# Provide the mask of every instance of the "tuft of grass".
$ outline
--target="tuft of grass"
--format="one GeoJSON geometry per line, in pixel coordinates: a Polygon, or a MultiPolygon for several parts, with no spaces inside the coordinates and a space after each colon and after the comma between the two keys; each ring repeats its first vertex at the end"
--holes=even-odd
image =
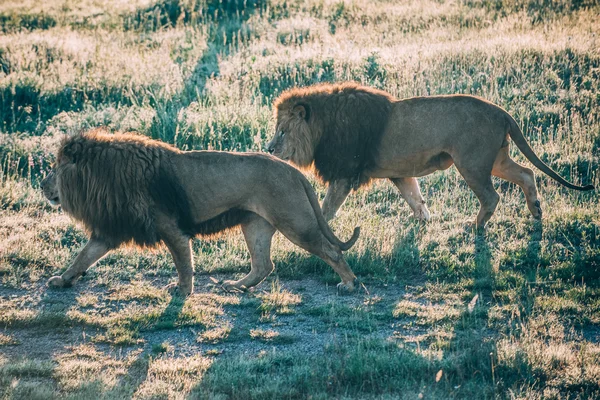
{"type": "Polygon", "coordinates": [[[268,343],[277,344],[288,344],[292,343],[296,341],[296,339],[293,335],[285,334],[282,335],[280,332],[273,330],[252,329],[250,332],[250,336],[252,339],[268,343]]]}
{"type": "Polygon", "coordinates": [[[225,323],[221,325],[211,329],[207,329],[198,336],[197,341],[203,343],[207,343],[216,344],[228,340],[232,329],[231,323],[225,323]]]}
{"type": "Polygon", "coordinates": [[[257,296],[261,301],[258,309],[261,313],[263,317],[273,314],[278,315],[287,315],[295,313],[294,307],[302,302],[301,296],[293,293],[285,289],[283,289],[278,281],[274,281],[271,285],[271,288],[269,292],[265,292],[257,296]]]}
{"type": "Polygon", "coordinates": [[[181,359],[177,359],[163,356],[150,360],[146,378],[137,389],[136,394],[142,397],[164,397],[174,393],[182,392],[186,393],[190,391],[196,381],[202,380],[205,373],[211,366],[214,360],[202,356],[196,355],[181,359]]]}
{"type": "Polygon", "coordinates": [[[406,300],[401,300],[396,305],[392,313],[395,318],[414,318],[416,323],[419,325],[424,325],[428,326],[446,322],[456,321],[462,313],[462,310],[455,305],[445,304],[430,304],[426,305],[406,300]]]}
{"type": "Polygon", "coordinates": [[[0,347],[3,346],[12,346],[20,344],[19,340],[13,336],[0,333],[0,347]]]}
{"type": "Polygon", "coordinates": [[[76,300],[78,305],[83,308],[92,307],[98,305],[98,296],[93,294],[83,294],[76,298],[76,300]]]}
{"type": "Polygon", "coordinates": [[[102,343],[109,344],[117,346],[129,346],[143,343],[143,339],[141,339],[137,330],[137,329],[125,326],[111,326],[104,332],[106,333],[96,335],[92,338],[92,342],[97,343],[102,343]]]}

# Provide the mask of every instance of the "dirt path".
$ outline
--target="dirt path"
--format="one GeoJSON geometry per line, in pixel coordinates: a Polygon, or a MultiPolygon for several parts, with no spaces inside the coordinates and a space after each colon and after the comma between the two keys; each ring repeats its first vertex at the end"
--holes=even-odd
{"type": "MultiPolygon", "coordinates": [[[[160,344],[166,344],[173,356],[187,357],[196,354],[255,354],[277,347],[306,355],[323,352],[324,347],[348,336],[360,334],[367,338],[389,338],[404,328],[391,316],[394,305],[408,293],[404,289],[386,285],[368,285],[368,293],[362,288],[355,295],[339,296],[335,287],[313,279],[277,281],[270,279],[251,292],[228,295],[234,297],[230,304],[222,305],[216,319],[209,328],[200,323],[177,327],[140,329],[136,336],[138,343],[124,346],[97,343],[97,348],[114,355],[125,355],[134,350],[152,354],[160,344]],[[229,333],[213,338],[199,339],[206,331],[224,329],[229,329],[229,333]]],[[[144,300],[106,301],[114,290],[93,286],[91,280],[85,280],[68,289],[60,290],[48,290],[41,284],[27,291],[0,288],[0,300],[2,304],[13,304],[24,316],[28,310],[37,313],[37,317],[31,318],[30,323],[22,322],[27,316],[13,317],[17,322],[0,331],[16,339],[18,344],[0,347],[0,354],[12,359],[20,357],[50,359],[77,346],[93,341],[106,330],[102,323],[78,323],[68,311],[79,308],[89,315],[108,315],[132,303],[144,308],[144,300]],[[99,301],[93,308],[81,307],[83,295],[99,297],[99,301]]],[[[198,275],[194,297],[186,301],[200,300],[226,294],[216,287],[208,275],[198,275]]],[[[159,279],[150,283],[154,287],[161,287],[167,280],[159,279]]],[[[212,276],[217,279],[227,277],[212,276]]]]}

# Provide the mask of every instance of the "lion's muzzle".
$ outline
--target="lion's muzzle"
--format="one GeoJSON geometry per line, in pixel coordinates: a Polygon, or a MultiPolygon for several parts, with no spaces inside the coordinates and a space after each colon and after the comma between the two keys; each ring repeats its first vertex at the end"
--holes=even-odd
{"type": "Polygon", "coordinates": [[[56,177],[54,172],[52,172],[40,182],[40,187],[44,195],[54,207],[60,204],[60,198],[58,194],[58,190],[56,184],[56,177]]]}

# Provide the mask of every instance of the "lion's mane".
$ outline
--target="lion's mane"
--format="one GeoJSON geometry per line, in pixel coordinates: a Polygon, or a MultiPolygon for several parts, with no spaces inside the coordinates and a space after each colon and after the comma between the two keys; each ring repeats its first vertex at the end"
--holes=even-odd
{"type": "Polygon", "coordinates": [[[291,110],[299,104],[307,109],[307,122],[309,126],[309,132],[289,132],[288,135],[302,135],[303,137],[293,137],[297,141],[305,141],[304,145],[295,147],[297,160],[315,159],[313,166],[317,175],[322,181],[327,182],[344,178],[352,180],[354,184],[362,185],[369,182],[369,178],[361,173],[373,163],[377,153],[378,144],[386,126],[393,102],[397,100],[386,92],[362,86],[353,82],[337,84],[324,84],[303,88],[293,88],[280,95],[274,104],[276,116],[291,110]],[[305,149],[314,149],[314,155],[297,153],[308,151],[305,149]]]}
{"type": "Polygon", "coordinates": [[[133,243],[143,247],[152,247],[161,241],[156,224],[156,213],[161,212],[175,219],[182,231],[191,236],[198,234],[210,235],[239,224],[243,214],[240,210],[233,210],[198,225],[193,225],[188,198],[180,181],[174,172],[172,157],[181,151],[174,147],[137,134],[127,133],[111,134],[101,129],[97,129],[65,138],[59,148],[56,165],[57,182],[61,204],[65,212],[82,222],[91,236],[100,239],[113,248],[125,243],[133,243]]]}

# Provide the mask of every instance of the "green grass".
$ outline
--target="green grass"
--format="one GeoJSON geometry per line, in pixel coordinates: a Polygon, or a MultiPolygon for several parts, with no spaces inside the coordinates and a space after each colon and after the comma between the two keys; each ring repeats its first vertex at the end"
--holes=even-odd
{"type": "MultiPolygon", "coordinates": [[[[478,211],[478,201],[454,168],[419,179],[434,220],[424,225],[411,220],[409,208],[389,182],[379,182],[350,196],[331,226],[341,238],[349,237],[355,225],[361,225],[361,238],[345,257],[365,285],[356,296],[336,297],[337,276],[327,265],[276,234],[272,254],[276,270],[271,279],[248,294],[222,294],[209,278],[232,279],[249,271],[249,254],[239,231],[212,241],[194,241],[197,292],[185,301],[171,298],[162,287],[176,278],[171,258],[163,248],[153,252],[121,249],[108,255],[70,290],[46,290],[44,281],[65,269],[88,238],[62,211],[51,208],[39,192],[39,182],[48,170],[61,135],[105,125],[114,130],[135,130],[185,149],[261,150],[273,134],[272,101],[284,90],[297,85],[354,80],[386,90],[399,97],[454,93],[477,94],[502,106],[516,118],[536,153],[563,176],[576,183],[600,185],[600,73],[598,5],[593,1],[486,0],[450,1],[149,0],[121,1],[28,0],[1,2],[0,14],[0,398],[31,399],[64,398],[395,398],[592,398],[600,396],[600,212],[598,194],[568,191],[536,171],[544,215],[541,224],[530,219],[522,192],[514,185],[494,180],[502,199],[484,237],[464,229],[478,211]]],[[[513,145],[511,156],[528,164],[513,145]]],[[[314,185],[322,198],[325,188],[314,185]]]]}

